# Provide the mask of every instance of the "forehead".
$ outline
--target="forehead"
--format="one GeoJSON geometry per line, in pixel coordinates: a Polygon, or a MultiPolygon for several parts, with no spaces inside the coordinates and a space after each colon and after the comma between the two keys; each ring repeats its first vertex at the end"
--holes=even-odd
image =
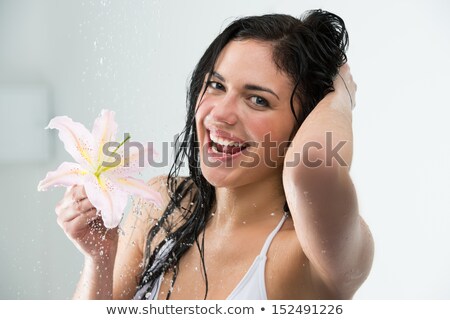
{"type": "Polygon", "coordinates": [[[273,48],[271,43],[267,42],[250,39],[244,40],[232,40],[225,46],[218,57],[215,66],[215,70],[223,76],[228,81],[237,82],[253,83],[271,87],[272,90],[283,91],[292,87],[289,77],[276,66],[273,59],[273,48]]]}

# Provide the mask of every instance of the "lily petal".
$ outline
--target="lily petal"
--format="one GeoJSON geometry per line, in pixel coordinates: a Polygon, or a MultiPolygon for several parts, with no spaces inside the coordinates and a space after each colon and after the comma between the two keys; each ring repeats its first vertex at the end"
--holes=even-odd
{"type": "Polygon", "coordinates": [[[117,131],[118,126],[114,119],[116,112],[103,109],[100,116],[96,118],[93,126],[92,133],[94,141],[97,143],[98,151],[96,157],[97,163],[101,163],[103,158],[103,147],[105,143],[110,142],[114,142],[117,131]]]}
{"type": "Polygon", "coordinates": [[[39,182],[38,187],[38,191],[46,191],[49,187],[60,186],[71,186],[75,184],[83,184],[87,171],[82,168],[79,164],[75,163],[68,162],[64,162],[54,171],[48,172],[45,178],[39,182]]]}
{"type": "Polygon", "coordinates": [[[121,220],[128,200],[128,194],[123,191],[114,184],[113,182],[106,178],[98,179],[93,175],[88,175],[86,178],[85,187],[86,193],[90,201],[97,210],[101,211],[101,214],[105,227],[109,228],[113,228],[117,227],[121,220]]]}
{"type": "Polygon", "coordinates": [[[109,175],[117,177],[125,177],[132,176],[143,171],[143,169],[150,166],[154,158],[157,154],[154,150],[152,146],[143,146],[140,148],[133,146],[128,149],[129,153],[125,154],[123,149],[118,150],[117,153],[120,158],[120,164],[107,170],[109,175]]]}
{"type": "Polygon", "coordinates": [[[59,138],[64,144],[66,150],[83,168],[93,168],[94,164],[93,155],[95,155],[96,150],[94,141],[91,133],[87,130],[83,124],[74,121],[70,118],[66,116],[59,116],[54,118],[53,118],[45,129],[55,129],[59,130],[59,138]]]}
{"type": "Polygon", "coordinates": [[[139,196],[143,198],[152,202],[160,208],[162,207],[162,198],[159,192],[154,190],[143,181],[139,179],[137,179],[130,177],[120,178],[115,179],[121,189],[130,194],[139,196]]]}

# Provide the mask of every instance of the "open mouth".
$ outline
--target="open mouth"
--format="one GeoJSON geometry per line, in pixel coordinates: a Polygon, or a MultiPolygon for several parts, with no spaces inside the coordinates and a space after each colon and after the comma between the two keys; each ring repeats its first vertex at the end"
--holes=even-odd
{"type": "Polygon", "coordinates": [[[220,154],[224,156],[232,156],[237,154],[241,152],[249,146],[247,143],[242,143],[225,139],[221,137],[216,136],[208,130],[207,131],[209,138],[209,146],[213,153],[220,154]]]}

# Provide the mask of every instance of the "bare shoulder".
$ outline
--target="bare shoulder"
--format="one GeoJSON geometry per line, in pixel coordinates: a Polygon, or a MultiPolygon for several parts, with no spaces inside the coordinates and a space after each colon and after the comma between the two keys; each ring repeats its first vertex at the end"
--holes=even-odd
{"type": "MultiPolygon", "coordinates": [[[[161,175],[150,179],[147,183],[153,190],[160,193],[163,201],[160,208],[151,202],[138,197],[134,199],[131,208],[125,218],[124,222],[120,228],[118,250],[116,257],[114,276],[114,297],[121,299],[129,299],[133,297],[137,285],[144,266],[144,257],[148,253],[148,249],[152,250],[152,248],[148,248],[147,240],[150,231],[155,226],[166,211],[166,209],[171,199],[170,182],[174,180],[168,180],[167,176],[161,175]]],[[[156,243],[164,238],[165,234],[164,230],[154,239],[156,243]]],[[[171,187],[175,187],[187,178],[175,178],[175,184],[171,187]]]]}
{"type": "MultiPolygon", "coordinates": [[[[147,183],[152,189],[160,194],[162,199],[162,204],[160,208],[153,203],[141,198],[135,199],[132,209],[127,220],[126,225],[132,225],[133,230],[138,233],[138,237],[137,242],[141,251],[145,253],[148,235],[151,228],[156,225],[164,215],[164,226],[172,224],[180,219],[181,215],[181,211],[176,207],[169,210],[168,207],[172,200],[181,195],[183,196],[180,202],[181,207],[187,207],[191,201],[192,196],[186,194],[185,190],[192,191],[192,180],[188,177],[175,177],[171,178],[166,175],[161,175],[150,179],[147,183]]],[[[157,237],[156,242],[163,240],[157,237]]]]}

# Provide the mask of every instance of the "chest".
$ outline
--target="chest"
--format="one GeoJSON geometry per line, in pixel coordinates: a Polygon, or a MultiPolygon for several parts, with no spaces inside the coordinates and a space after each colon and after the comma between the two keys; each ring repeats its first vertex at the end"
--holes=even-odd
{"type": "MultiPolygon", "coordinates": [[[[242,236],[238,234],[231,236],[214,237],[212,233],[205,232],[204,246],[203,250],[203,259],[196,243],[183,255],[178,264],[178,274],[172,290],[170,299],[204,299],[206,291],[206,279],[208,286],[208,299],[226,299],[233,290],[245,275],[259,254],[265,240],[258,236],[251,241],[242,242],[242,236]],[[207,276],[205,279],[204,270],[204,266],[206,269],[207,276]]],[[[171,286],[171,282],[173,278],[173,272],[169,271],[164,275],[159,294],[158,299],[166,299],[167,293],[171,286]]],[[[198,238],[200,249],[202,245],[202,235],[198,238]]]]}
{"type": "MultiPolygon", "coordinates": [[[[270,244],[266,255],[262,250],[271,230],[247,230],[242,234],[238,233],[228,237],[214,237],[213,233],[205,232],[204,247],[204,264],[206,268],[207,278],[205,278],[202,259],[196,244],[187,251],[180,260],[178,267],[178,274],[171,293],[170,299],[181,299],[192,300],[205,298],[207,279],[208,289],[207,299],[226,299],[238,286],[243,279],[259,280],[253,278],[262,276],[268,294],[277,296],[277,292],[283,292],[284,285],[291,283],[289,279],[300,279],[299,274],[302,270],[298,268],[300,253],[292,248],[299,248],[297,237],[292,238],[293,233],[288,231],[279,232],[270,244]],[[258,274],[248,273],[255,269],[256,265],[264,270],[258,274]],[[296,273],[286,272],[286,267],[290,268],[296,273]],[[260,256],[257,261],[255,259],[260,256]]],[[[173,272],[169,271],[164,275],[159,292],[158,299],[166,299],[168,291],[171,287],[171,282],[173,278],[173,272]]],[[[202,246],[202,237],[200,236],[198,245],[202,246]]]]}

